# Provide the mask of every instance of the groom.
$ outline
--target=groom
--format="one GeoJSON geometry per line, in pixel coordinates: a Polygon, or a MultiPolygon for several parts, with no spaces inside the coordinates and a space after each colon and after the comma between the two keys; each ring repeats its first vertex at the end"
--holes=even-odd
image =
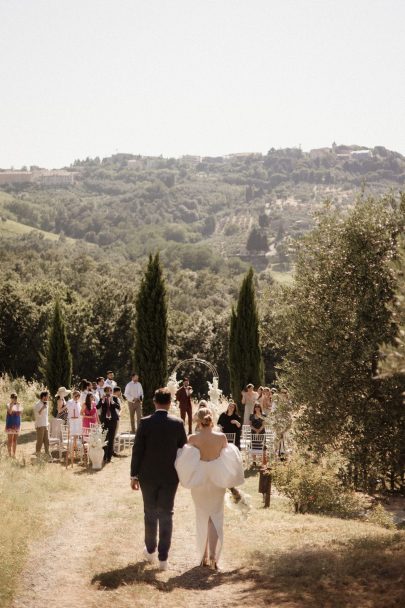
{"type": "Polygon", "coordinates": [[[167,388],[160,388],[155,393],[154,397],[155,413],[150,416],[142,418],[138,427],[132,452],[131,471],[131,486],[133,490],[141,489],[144,505],[145,537],[145,544],[144,555],[150,563],[154,562],[156,546],[158,550],[159,569],[167,570],[168,553],[171,546],[173,506],[179,480],[174,465],[178,449],[183,447],[187,443],[187,439],[182,421],[168,414],[171,401],[171,394],[167,388]],[[159,541],[157,545],[158,523],[159,525],[159,541]]]}

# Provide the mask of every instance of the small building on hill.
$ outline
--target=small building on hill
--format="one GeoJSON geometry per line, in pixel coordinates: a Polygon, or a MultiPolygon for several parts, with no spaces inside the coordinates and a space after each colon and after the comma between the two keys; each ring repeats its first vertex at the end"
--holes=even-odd
{"type": "Polygon", "coordinates": [[[41,171],[33,174],[36,182],[43,186],[65,186],[72,185],[74,182],[75,173],[66,171],[41,171]]]}
{"type": "Polygon", "coordinates": [[[10,184],[17,183],[31,183],[33,174],[27,171],[0,171],[0,185],[10,184]]]}

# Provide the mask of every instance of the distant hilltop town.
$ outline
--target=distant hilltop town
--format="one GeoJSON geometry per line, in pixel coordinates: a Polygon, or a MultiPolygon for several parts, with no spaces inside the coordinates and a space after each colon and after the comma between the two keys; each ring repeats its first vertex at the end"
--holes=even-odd
{"type": "MultiPolygon", "coordinates": [[[[147,156],[122,153],[116,153],[110,158],[124,164],[131,169],[160,169],[163,163],[169,162],[185,166],[193,167],[213,165],[247,161],[258,161],[266,159],[266,155],[256,152],[240,152],[227,155],[215,156],[184,155],[178,158],[165,158],[161,156],[147,156]]],[[[48,170],[32,166],[29,170],[25,169],[19,170],[6,170],[0,169],[0,185],[16,183],[20,184],[31,183],[43,186],[68,186],[74,184],[79,169],[82,164],[86,164],[87,160],[83,161],[77,160],[70,169],[48,170]]],[[[328,159],[344,160],[365,160],[369,158],[385,157],[388,151],[383,146],[378,146],[372,149],[357,145],[338,145],[334,142],[331,147],[325,147],[312,149],[308,152],[304,152],[299,148],[280,150],[287,153],[297,151],[304,157],[328,164],[328,159]]],[[[109,158],[101,161],[98,157],[96,160],[100,163],[108,162],[109,158]]],[[[272,147],[267,156],[276,151],[272,147]]]]}
{"type": "Polygon", "coordinates": [[[74,183],[75,173],[76,172],[63,170],[49,170],[31,168],[31,170],[3,170],[5,171],[0,170],[0,185],[14,183],[36,183],[42,186],[59,186],[70,185],[74,183]]]}

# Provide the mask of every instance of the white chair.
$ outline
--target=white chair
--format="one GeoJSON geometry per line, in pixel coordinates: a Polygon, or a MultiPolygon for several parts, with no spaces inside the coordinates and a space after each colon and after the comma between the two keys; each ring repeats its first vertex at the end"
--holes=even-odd
{"type": "Polygon", "coordinates": [[[224,433],[227,439],[228,443],[232,443],[235,444],[236,434],[237,433],[224,433]]]}
{"type": "Polygon", "coordinates": [[[68,464],[68,460],[70,455],[72,467],[73,466],[74,454],[73,455],[74,448],[83,461],[84,455],[83,440],[81,435],[74,436],[70,434],[69,424],[62,426],[62,451],[66,453],[66,467],[68,464]]]}
{"type": "Polygon", "coordinates": [[[251,437],[251,429],[250,425],[242,425],[241,438],[241,450],[245,449],[250,443],[251,437]]]}
{"type": "Polygon", "coordinates": [[[251,462],[255,463],[257,458],[262,458],[262,465],[265,459],[266,453],[266,433],[258,434],[251,432],[251,437],[246,446],[245,451],[245,460],[246,466],[249,466],[251,462]]]}
{"type": "Polygon", "coordinates": [[[89,427],[83,427],[82,430],[82,434],[80,443],[81,453],[82,460],[87,467],[89,464],[88,452],[89,450],[89,437],[91,430],[89,427]]]}
{"type": "Polygon", "coordinates": [[[269,463],[273,459],[274,453],[275,433],[271,429],[271,428],[266,426],[265,429],[265,440],[266,444],[267,456],[269,463]]]}
{"type": "Polygon", "coordinates": [[[53,447],[57,447],[59,456],[59,460],[61,460],[62,456],[63,447],[62,442],[62,432],[63,420],[56,418],[51,418],[50,422],[49,435],[49,444],[51,452],[53,447]]]}
{"type": "Polygon", "coordinates": [[[119,453],[124,450],[129,449],[133,446],[135,439],[135,434],[127,432],[122,432],[124,433],[117,434],[115,438],[114,448],[117,453],[119,453]]]}

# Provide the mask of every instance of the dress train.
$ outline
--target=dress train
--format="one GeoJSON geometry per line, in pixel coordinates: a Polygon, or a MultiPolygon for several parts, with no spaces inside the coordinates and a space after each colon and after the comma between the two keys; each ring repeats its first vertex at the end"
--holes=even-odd
{"type": "Polygon", "coordinates": [[[224,501],[226,488],[237,486],[244,483],[243,467],[240,452],[232,443],[222,449],[219,457],[211,461],[200,461],[200,452],[196,447],[189,445],[184,446],[178,453],[175,465],[182,486],[190,488],[196,512],[196,522],[198,563],[202,562],[207,544],[208,532],[208,525],[210,518],[216,530],[218,537],[214,561],[218,562],[222,550],[223,540],[224,501]]]}

